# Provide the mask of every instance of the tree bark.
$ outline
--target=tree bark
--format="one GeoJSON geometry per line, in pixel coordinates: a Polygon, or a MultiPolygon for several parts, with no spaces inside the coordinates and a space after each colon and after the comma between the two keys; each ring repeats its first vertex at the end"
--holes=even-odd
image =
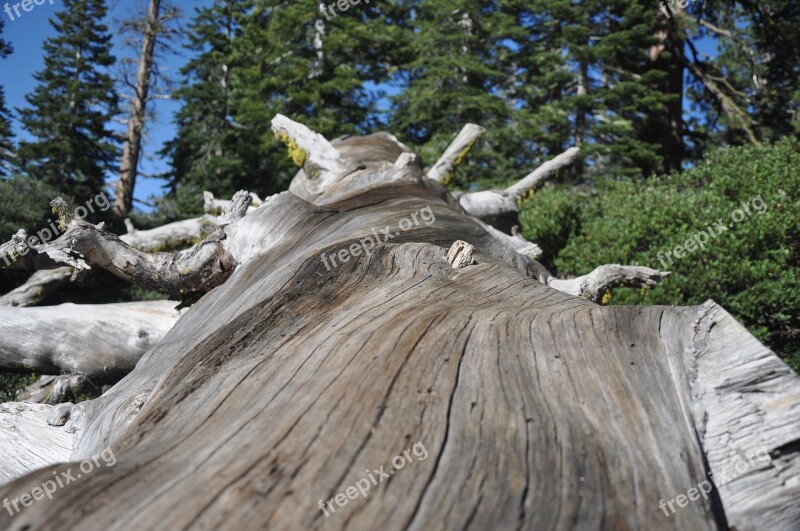
{"type": "MultiPolygon", "coordinates": [[[[684,143],[683,102],[685,66],[683,52],[686,41],[685,36],[676,24],[670,21],[665,7],[657,12],[657,28],[653,36],[655,41],[650,50],[650,60],[667,74],[664,79],[656,81],[657,88],[669,97],[662,110],[657,110],[652,126],[654,141],[661,145],[662,163],[652,170],[659,173],[668,173],[681,170],[684,157],[684,143]]],[[[684,14],[684,8],[677,4],[672,4],[676,19],[684,14]]]]}
{"type": "Polygon", "coordinates": [[[116,457],[115,466],[101,466],[45,503],[36,503],[12,518],[0,510],[0,523],[8,527],[308,529],[723,529],[792,529],[800,525],[799,493],[792,479],[800,474],[796,427],[800,421],[800,379],[714,302],[696,307],[607,307],[552,289],[545,268],[487,230],[423,172],[389,135],[347,139],[334,146],[291,126],[310,142],[287,135],[287,143],[305,151],[292,193],[279,194],[226,228],[226,248],[237,266],[225,283],[202,297],[128,376],[97,400],[54,410],[53,418],[76,431],[76,446],[68,464],[53,456],[50,468],[27,474],[0,489],[0,498],[15,498],[109,446],[116,457]],[[761,450],[770,458],[666,516],[660,506],[724,471],[740,455],[761,450]],[[448,261],[447,250],[460,242],[448,261]]]}

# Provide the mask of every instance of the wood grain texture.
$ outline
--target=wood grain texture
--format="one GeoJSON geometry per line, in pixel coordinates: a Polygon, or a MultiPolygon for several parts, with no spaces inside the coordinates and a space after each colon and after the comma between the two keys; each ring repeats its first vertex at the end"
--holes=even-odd
{"type": "Polygon", "coordinates": [[[99,305],[77,305],[69,303],[55,306],[27,308],[0,307],[0,371],[48,374],[82,374],[101,381],[123,375],[132,370],[142,355],[159,343],[179,318],[179,312],[175,310],[176,303],[168,301],[153,301],[99,305]]]}
{"type": "Polygon", "coordinates": [[[0,464],[0,483],[6,483],[25,474],[44,467],[69,460],[74,446],[75,436],[62,429],[47,425],[47,418],[53,407],[41,404],[13,403],[0,404],[0,444],[4,451],[0,464]]]}
{"type": "MultiPolygon", "coordinates": [[[[392,164],[403,153],[396,145],[382,161],[362,159],[361,169],[339,176],[351,185],[332,185],[330,197],[315,189],[304,199],[290,192],[274,196],[226,230],[225,249],[239,264],[228,280],[197,302],[133,371],[101,398],[81,405],[82,421],[71,463],[29,474],[0,489],[0,498],[21,496],[53,474],[111,446],[118,461],[12,518],[0,512],[0,526],[12,529],[480,529],[720,529],[733,522],[737,529],[798,528],[800,517],[797,488],[790,477],[800,462],[795,441],[800,380],[715,304],[696,307],[603,307],[546,286],[541,266],[490,234],[438,188],[423,181],[418,168],[392,164]],[[765,444],[773,458],[771,467],[737,480],[667,516],[658,506],[704,481],[732,453],[765,444]],[[410,459],[404,468],[326,517],[317,504],[345,492],[371,470],[392,467],[392,459],[420,442],[428,458],[410,459]],[[475,246],[474,263],[453,270],[445,253],[457,239],[475,246]],[[321,258],[354,246],[368,250],[328,268],[321,258]],[[397,231],[403,220],[428,207],[436,220],[397,231]],[[393,237],[370,248],[364,240],[384,228],[393,237]]],[[[350,141],[348,161],[358,152],[357,141],[350,141]]]]}

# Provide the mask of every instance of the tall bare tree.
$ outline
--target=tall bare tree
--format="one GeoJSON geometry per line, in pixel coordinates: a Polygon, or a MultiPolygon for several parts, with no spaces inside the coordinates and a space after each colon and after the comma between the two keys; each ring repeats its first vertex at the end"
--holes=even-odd
{"type": "Polygon", "coordinates": [[[149,0],[147,14],[143,20],[135,20],[124,23],[130,28],[139,29],[141,37],[141,49],[134,84],[125,75],[125,82],[132,90],[132,98],[119,175],[116,187],[114,213],[121,218],[131,212],[138,169],[142,153],[142,144],[148,103],[151,99],[151,91],[157,66],[155,60],[157,44],[160,39],[169,39],[173,31],[169,26],[170,22],[176,20],[179,15],[177,9],[166,4],[162,6],[162,0],[149,0]]]}

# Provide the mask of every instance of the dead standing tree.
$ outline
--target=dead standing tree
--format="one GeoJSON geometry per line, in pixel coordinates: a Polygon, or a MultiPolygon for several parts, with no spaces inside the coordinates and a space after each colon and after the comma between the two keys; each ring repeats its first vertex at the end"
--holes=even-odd
{"type": "Polygon", "coordinates": [[[531,257],[533,245],[476,219],[464,206],[477,204],[486,220],[512,191],[498,191],[486,202],[478,196],[456,199],[437,182],[424,176],[413,153],[390,135],[379,134],[332,143],[280,115],[272,124],[302,169],[287,192],[266,199],[260,207],[248,211],[250,195],[238,194],[229,221],[193,248],[174,254],[146,254],[92,225],[74,221],[65,236],[16,263],[32,268],[105,268],[126,279],[168,292],[205,293],[124,379],[98,399],[72,406],[10,405],[0,412],[1,473],[15,480],[0,489],[0,498],[15,499],[110,446],[118,460],[113,467],[102,467],[15,516],[0,511],[0,523],[9,528],[164,529],[186,528],[273,529],[717,529],[788,529],[800,526],[798,435],[800,379],[713,301],[697,307],[604,307],[588,301],[615,283],[652,284],[662,272],[611,265],[581,279],[557,280],[531,257]],[[326,517],[318,507],[417,442],[424,444],[430,458],[413,462],[326,517]],[[668,516],[658,507],[714,475],[719,478],[737,458],[765,449],[771,458],[668,516]],[[408,226],[409,215],[429,208],[436,221],[408,226]],[[321,256],[339,256],[336,268],[324,266],[321,256]],[[374,243],[376,230],[388,240],[374,243]]]}

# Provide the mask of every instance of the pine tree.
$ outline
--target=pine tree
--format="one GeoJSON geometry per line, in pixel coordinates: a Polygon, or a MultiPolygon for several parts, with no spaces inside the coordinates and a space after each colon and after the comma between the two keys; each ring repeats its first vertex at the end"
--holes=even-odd
{"type": "Polygon", "coordinates": [[[174,93],[175,98],[183,102],[176,116],[178,129],[175,139],[167,143],[161,154],[170,158],[172,167],[171,182],[174,193],[180,185],[197,192],[208,190],[219,196],[229,196],[240,188],[249,188],[261,167],[263,148],[246,128],[237,122],[233,115],[236,102],[241,101],[241,92],[233,87],[233,71],[237,69],[233,56],[233,42],[241,36],[244,18],[253,7],[253,1],[217,0],[211,7],[198,8],[189,29],[189,42],[186,46],[194,55],[180,72],[186,79],[185,85],[174,93]]]}
{"type": "Polygon", "coordinates": [[[642,175],[680,167],[682,156],[681,87],[676,85],[668,52],[655,60],[648,57],[656,29],[656,10],[647,2],[584,0],[508,0],[501,3],[460,0],[420,0],[415,3],[413,41],[415,59],[406,66],[408,88],[396,98],[393,126],[431,162],[465,122],[476,122],[489,130],[456,176],[460,186],[471,182],[483,187],[518,178],[525,171],[577,144],[582,148],[586,163],[563,173],[581,179],[593,174],[642,175]],[[490,173],[497,177],[493,180],[484,177],[490,173]]]}
{"type": "Polygon", "coordinates": [[[511,76],[508,63],[509,50],[501,44],[506,30],[497,6],[476,0],[420,0],[413,5],[413,27],[406,32],[411,43],[410,61],[402,65],[403,91],[395,97],[390,128],[418,150],[426,163],[433,163],[465,123],[476,123],[488,129],[486,135],[471,152],[470,157],[454,176],[460,182],[479,180],[491,168],[495,174],[502,174],[519,161],[518,145],[507,133],[509,123],[514,128],[513,107],[501,92],[504,84],[511,76]]]}
{"type": "MultiPolygon", "coordinates": [[[[0,177],[7,176],[10,172],[14,162],[13,153],[13,135],[11,127],[11,116],[6,106],[4,88],[0,85],[0,177]]],[[[12,53],[13,49],[9,43],[0,38],[0,59],[5,58],[12,53]]],[[[0,36],[4,27],[4,21],[0,19],[0,36]]]]}
{"type": "Polygon", "coordinates": [[[515,40],[517,48],[514,59],[522,71],[518,78],[521,109],[532,116],[533,126],[525,134],[552,152],[571,145],[579,145],[585,158],[583,179],[592,175],[643,175],[680,168],[682,156],[681,87],[676,85],[669,53],[654,57],[652,47],[656,44],[657,14],[651,3],[625,0],[585,0],[577,3],[567,0],[514,1],[510,4],[521,30],[515,40]]]}
{"type": "Polygon", "coordinates": [[[102,21],[107,13],[104,0],[63,0],[64,9],[49,21],[58,34],[44,42],[45,68],[34,76],[38,83],[34,92],[26,97],[29,107],[19,111],[22,126],[36,140],[21,142],[18,153],[26,173],[78,198],[94,195],[103,190],[106,172],[114,170],[119,151],[117,137],[108,127],[118,110],[118,101],[112,78],[106,71],[116,61],[111,53],[111,37],[102,21]]]}
{"type": "Polygon", "coordinates": [[[171,158],[173,169],[171,179],[175,195],[181,187],[194,191],[209,190],[224,197],[243,187],[265,195],[284,189],[296,169],[287,159],[284,149],[271,132],[270,121],[275,114],[281,113],[301,121],[326,135],[365,132],[378,125],[379,111],[375,105],[382,95],[378,90],[368,90],[368,85],[388,79],[403,48],[400,42],[401,29],[391,21],[402,21],[396,6],[361,3],[333,16],[322,12],[318,1],[304,0],[289,3],[272,0],[253,0],[243,1],[217,0],[211,7],[198,10],[190,32],[195,36],[189,46],[196,55],[183,70],[188,84],[176,93],[184,104],[177,117],[179,131],[163,152],[171,158]]]}
{"type": "Polygon", "coordinates": [[[237,80],[249,104],[238,109],[242,124],[264,124],[267,128],[259,137],[266,149],[266,165],[282,187],[296,170],[287,164],[283,146],[269,130],[269,122],[275,114],[282,113],[304,123],[321,134],[330,136],[368,132],[377,125],[376,105],[379,95],[367,89],[367,84],[383,81],[388,69],[386,61],[396,28],[385,21],[378,3],[362,4],[349,7],[348,11],[324,15],[317,0],[301,0],[290,2],[278,0],[257,0],[255,10],[249,15],[243,35],[235,44],[235,55],[241,66],[237,80]],[[251,102],[263,102],[255,106],[251,102]]]}

